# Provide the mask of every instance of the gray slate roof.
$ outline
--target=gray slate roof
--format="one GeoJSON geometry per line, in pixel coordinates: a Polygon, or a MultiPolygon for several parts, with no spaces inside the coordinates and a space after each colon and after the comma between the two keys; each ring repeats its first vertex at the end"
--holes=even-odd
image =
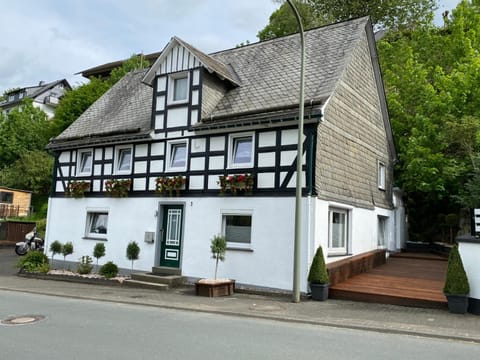
{"type": "MultiPolygon", "coordinates": [[[[22,88],[9,92],[13,94],[16,93],[24,92],[24,98],[26,97],[34,99],[38,96],[47,91],[53,88],[62,82],[67,89],[71,89],[70,85],[66,79],[57,80],[52,82],[39,85],[22,88]]],[[[23,99],[17,99],[13,101],[8,101],[8,95],[6,100],[0,103],[0,107],[6,105],[14,104],[15,103],[19,103],[23,101],[23,99]]]]}
{"type": "Polygon", "coordinates": [[[127,74],[101,97],[62,133],[55,138],[55,142],[70,139],[98,136],[109,136],[122,134],[141,133],[149,132],[151,127],[152,97],[152,88],[140,82],[146,71],[142,70],[127,74]]]}
{"type": "MultiPolygon", "coordinates": [[[[182,41],[186,47],[197,55],[202,62],[222,78],[240,85],[229,90],[211,113],[202,120],[203,123],[233,120],[237,121],[245,114],[270,113],[280,117],[280,109],[290,109],[298,106],[300,70],[300,38],[298,34],[288,36],[207,55],[182,41]]],[[[146,70],[128,74],[98,100],[67,129],[52,142],[49,147],[56,147],[54,143],[82,137],[103,136],[125,133],[147,133],[151,128],[152,98],[152,88],[141,82],[146,70]]],[[[368,18],[364,17],[311,30],[305,33],[306,49],[305,80],[305,103],[324,103],[332,93],[350,58],[352,52],[367,27],[371,26],[368,18]]]]}

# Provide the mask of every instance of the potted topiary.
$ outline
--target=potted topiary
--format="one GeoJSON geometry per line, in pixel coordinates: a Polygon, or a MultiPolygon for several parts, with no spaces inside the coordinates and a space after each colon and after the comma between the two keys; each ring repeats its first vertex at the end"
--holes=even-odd
{"type": "Polygon", "coordinates": [[[225,256],[227,245],[225,237],[220,235],[215,235],[211,240],[211,244],[210,249],[212,254],[212,258],[215,259],[215,275],[214,279],[201,279],[195,283],[197,295],[211,297],[231,295],[234,291],[235,281],[230,279],[217,279],[218,262],[225,260],[225,256]]]}
{"type": "Polygon", "coordinates": [[[461,314],[465,314],[468,308],[468,295],[470,291],[468,280],[457,245],[454,245],[451,250],[449,255],[447,269],[446,278],[444,288],[444,293],[447,299],[449,311],[452,313],[461,314]]]}
{"type": "Polygon", "coordinates": [[[319,246],[313,259],[308,276],[308,280],[310,284],[311,295],[313,300],[320,301],[325,301],[328,297],[329,277],[325,263],[323,253],[322,247],[319,246]]]}

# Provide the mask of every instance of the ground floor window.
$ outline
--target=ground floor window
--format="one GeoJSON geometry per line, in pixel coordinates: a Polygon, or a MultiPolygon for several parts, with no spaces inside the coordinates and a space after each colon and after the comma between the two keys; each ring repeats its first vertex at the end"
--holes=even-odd
{"type": "Polygon", "coordinates": [[[223,222],[223,233],[226,239],[228,247],[249,248],[251,247],[251,237],[252,217],[251,215],[231,214],[223,214],[222,218],[223,222]]]}
{"type": "Polygon", "coordinates": [[[329,213],[329,255],[338,255],[347,254],[348,247],[349,211],[344,209],[330,208],[329,213]]]}
{"type": "Polygon", "coordinates": [[[105,238],[108,233],[108,211],[88,211],[87,214],[87,218],[86,237],[105,238]]]}
{"type": "Polygon", "coordinates": [[[378,216],[378,247],[382,248],[386,246],[386,237],[387,219],[389,218],[382,216],[378,216]]]}

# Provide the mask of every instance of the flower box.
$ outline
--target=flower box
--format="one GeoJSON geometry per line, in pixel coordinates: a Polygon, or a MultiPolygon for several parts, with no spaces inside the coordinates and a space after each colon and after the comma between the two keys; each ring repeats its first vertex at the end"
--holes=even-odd
{"type": "Polygon", "coordinates": [[[84,181],[70,181],[67,186],[67,188],[65,194],[66,196],[74,198],[80,198],[84,197],[85,192],[90,190],[90,182],[84,181]]]}
{"type": "Polygon", "coordinates": [[[180,175],[173,177],[160,177],[156,178],[156,192],[162,195],[168,192],[169,196],[173,196],[173,192],[175,191],[176,195],[179,196],[181,190],[185,189],[186,185],[186,178],[180,175]]]}
{"type": "Polygon", "coordinates": [[[220,193],[224,194],[229,190],[233,195],[237,195],[237,193],[242,192],[245,194],[251,194],[253,189],[254,182],[254,178],[252,174],[234,174],[236,175],[219,176],[218,184],[220,185],[220,193]]]}
{"type": "Polygon", "coordinates": [[[195,283],[196,296],[216,297],[223,296],[228,296],[233,294],[235,289],[235,280],[225,279],[216,279],[218,280],[210,279],[201,279],[195,283]]]}
{"type": "Polygon", "coordinates": [[[127,197],[131,187],[132,181],[128,179],[123,180],[119,179],[110,179],[105,182],[105,191],[107,194],[107,196],[114,197],[127,197]]]}

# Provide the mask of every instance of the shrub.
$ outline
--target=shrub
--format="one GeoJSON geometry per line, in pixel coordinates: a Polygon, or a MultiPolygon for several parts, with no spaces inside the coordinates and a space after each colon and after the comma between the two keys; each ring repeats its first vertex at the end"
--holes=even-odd
{"type": "Polygon", "coordinates": [[[131,260],[131,268],[133,271],[133,262],[139,258],[140,249],[138,245],[135,241],[133,241],[129,243],[126,250],[126,256],[128,260],[131,260]]]}
{"type": "Polygon", "coordinates": [[[449,256],[448,261],[446,278],[444,288],[444,293],[449,294],[462,295],[466,295],[470,293],[470,289],[467,276],[463,266],[463,263],[457,245],[454,245],[451,250],[449,256]]]}
{"type": "Polygon", "coordinates": [[[93,268],[92,261],[93,263],[93,259],[89,256],[87,255],[80,257],[80,261],[78,266],[77,271],[80,274],[90,274],[93,268]]]}
{"type": "Polygon", "coordinates": [[[62,248],[61,252],[64,258],[64,270],[65,268],[66,256],[67,256],[73,253],[73,244],[70,242],[68,242],[62,246],[62,248]]]}
{"type": "Polygon", "coordinates": [[[105,245],[102,243],[96,243],[96,244],[93,251],[93,255],[96,259],[97,260],[96,263],[98,269],[98,262],[101,257],[105,256],[105,245]]]}
{"type": "Polygon", "coordinates": [[[322,247],[319,246],[313,259],[309,272],[308,277],[308,281],[313,284],[329,284],[329,278],[324,259],[322,247]]]}
{"type": "Polygon", "coordinates": [[[26,255],[19,260],[17,264],[17,267],[24,270],[28,272],[49,272],[45,270],[47,265],[49,268],[49,261],[47,256],[43,252],[35,251],[29,251],[26,255]]]}
{"type": "Polygon", "coordinates": [[[115,277],[118,273],[118,266],[114,263],[110,261],[109,261],[100,268],[99,273],[106,278],[111,278],[115,277]]]}
{"type": "Polygon", "coordinates": [[[212,258],[216,260],[215,271],[215,279],[217,279],[217,275],[218,265],[219,260],[224,261],[225,259],[226,248],[227,246],[225,237],[220,235],[215,235],[211,240],[211,244],[210,249],[212,254],[212,258]]]}
{"type": "Polygon", "coordinates": [[[52,254],[52,262],[53,260],[53,259],[56,254],[60,254],[62,251],[62,245],[57,239],[50,244],[50,248],[49,249],[52,254]]]}

